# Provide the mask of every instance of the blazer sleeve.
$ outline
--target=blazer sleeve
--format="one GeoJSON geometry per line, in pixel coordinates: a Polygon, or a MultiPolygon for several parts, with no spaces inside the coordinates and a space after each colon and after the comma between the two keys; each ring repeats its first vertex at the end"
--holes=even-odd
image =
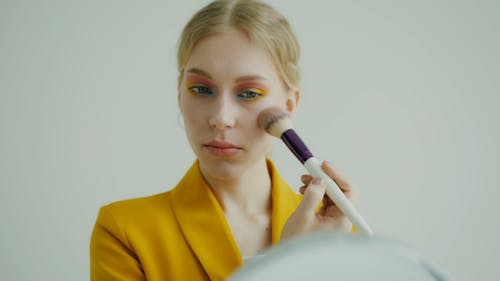
{"type": "Polygon", "coordinates": [[[105,206],[100,209],[99,214],[92,233],[90,244],[90,281],[114,281],[129,280],[133,281],[146,280],[141,264],[137,257],[131,248],[123,232],[114,218],[111,210],[111,206],[105,206]]]}

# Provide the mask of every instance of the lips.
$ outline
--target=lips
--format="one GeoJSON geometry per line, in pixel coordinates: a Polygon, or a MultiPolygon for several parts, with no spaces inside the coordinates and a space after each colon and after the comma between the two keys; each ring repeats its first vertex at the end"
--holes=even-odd
{"type": "Polygon", "coordinates": [[[203,148],[212,155],[214,156],[223,157],[229,157],[234,156],[239,153],[242,149],[242,148],[235,145],[229,142],[219,140],[215,140],[207,143],[203,145],[203,148]]]}

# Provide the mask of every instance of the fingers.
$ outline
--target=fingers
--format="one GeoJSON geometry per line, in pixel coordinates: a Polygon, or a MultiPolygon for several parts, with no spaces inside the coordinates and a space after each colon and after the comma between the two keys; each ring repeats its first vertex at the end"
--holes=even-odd
{"type": "Polygon", "coordinates": [[[356,190],[355,185],[350,182],[341,172],[330,163],[327,161],[323,161],[323,162],[321,166],[324,172],[332,178],[342,191],[344,194],[349,200],[354,201],[355,199],[356,190]]]}
{"type": "MultiPolygon", "coordinates": [[[[343,175],[341,173],[338,169],[334,167],[331,163],[327,161],[323,161],[321,166],[324,172],[333,179],[342,190],[343,191],[348,191],[353,189],[353,186],[347,178],[343,175]]],[[[301,180],[304,185],[308,185],[309,183],[313,178],[311,175],[307,174],[301,176],[301,180]]]]}
{"type": "Polygon", "coordinates": [[[309,184],[309,182],[314,178],[310,175],[307,174],[303,175],[301,177],[302,184],[303,182],[305,185],[309,184]]]}
{"type": "MultiPolygon", "coordinates": [[[[335,204],[325,193],[326,187],[324,182],[319,178],[314,178],[310,175],[301,175],[301,181],[304,185],[298,189],[303,196],[301,203],[289,219],[282,233],[282,237],[292,236],[298,233],[304,233],[309,230],[320,229],[327,229],[332,228],[350,231],[351,227],[351,223],[342,212],[335,204]]],[[[353,201],[353,193],[356,187],[329,162],[325,161],[320,165],[325,174],[331,178],[349,200],[353,201]]]]}
{"type": "Polygon", "coordinates": [[[299,188],[299,192],[303,195],[307,187],[308,186],[302,186],[299,188]]]}
{"type": "Polygon", "coordinates": [[[324,172],[331,177],[344,192],[349,191],[353,189],[352,185],[345,176],[341,174],[338,170],[338,169],[334,168],[332,164],[327,161],[323,161],[321,166],[324,172]]]}
{"type": "Polygon", "coordinates": [[[316,212],[316,209],[324,198],[325,190],[324,184],[320,178],[316,178],[311,181],[307,187],[303,187],[304,191],[303,193],[304,195],[300,204],[297,209],[297,213],[298,212],[305,216],[314,216],[316,212]]]}
{"type": "MultiPolygon", "coordinates": [[[[323,206],[327,207],[327,206],[331,205],[335,205],[335,204],[329,197],[329,196],[325,193],[323,197],[322,202],[323,206]]],[[[301,186],[299,189],[300,194],[304,195],[305,191],[307,190],[308,186],[304,185],[305,186],[301,186]]]]}
{"type": "Polygon", "coordinates": [[[307,189],[307,185],[312,181],[313,177],[310,175],[306,174],[301,176],[301,180],[304,185],[299,188],[299,192],[303,195],[306,189],[307,189]]]}
{"type": "MultiPolygon", "coordinates": [[[[350,200],[354,200],[356,190],[354,185],[336,168],[332,164],[327,161],[323,161],[321,165],[322,169],[328,176],[332,178],[342,191],[346,197],[350,200]]],[[[313,178],[310,174],[306,174],[301,176],[301,181],[305,185],[299,188],[299,192],[303,195],[307,188],[307,187],[313,178]]],[[[325,195],[323,203],[325,205],[330,205],[334,204],[329,197],[325,195]]]]}

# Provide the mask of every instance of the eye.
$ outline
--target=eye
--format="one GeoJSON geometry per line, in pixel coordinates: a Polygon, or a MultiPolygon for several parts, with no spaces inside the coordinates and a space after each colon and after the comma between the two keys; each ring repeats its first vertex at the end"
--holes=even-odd
{"type": "Polygon", "coordinates": [[[194,94],[205,96],[210,96],[214,95],[214,93],[210,88],[203,86],[193,86],[188,88],[191,93],[194,94]]]}
{"type": "Polygon", "coordinates": [[[254,91],[247,90],[247,91],[242,92],[237,95],[237,97],[238,99],[249,100],[255,99],[261,96],[262,96],[262,94],[254,91]]]}

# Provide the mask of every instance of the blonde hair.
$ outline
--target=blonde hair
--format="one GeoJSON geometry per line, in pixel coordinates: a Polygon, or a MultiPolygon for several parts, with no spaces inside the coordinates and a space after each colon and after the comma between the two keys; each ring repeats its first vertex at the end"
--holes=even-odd
{"type": "Polygon", "coordinates": [[[179,41],[177,55],[179,75],[179,81],[182,80],[184,69],[197,42],[204,38],[217,33],[221,33],[231,28],[235,28],[243,32],[253,41],[261,45],[269,53],[278,72],[287,88],[298,88],[300,80],[300,70],[298,65],[298,61],[300,56],[300,46],[286,18],[269,5],[258,0],[217,0],[209,4],[197,12],[190,20],[184,28],[179,41]]]}

